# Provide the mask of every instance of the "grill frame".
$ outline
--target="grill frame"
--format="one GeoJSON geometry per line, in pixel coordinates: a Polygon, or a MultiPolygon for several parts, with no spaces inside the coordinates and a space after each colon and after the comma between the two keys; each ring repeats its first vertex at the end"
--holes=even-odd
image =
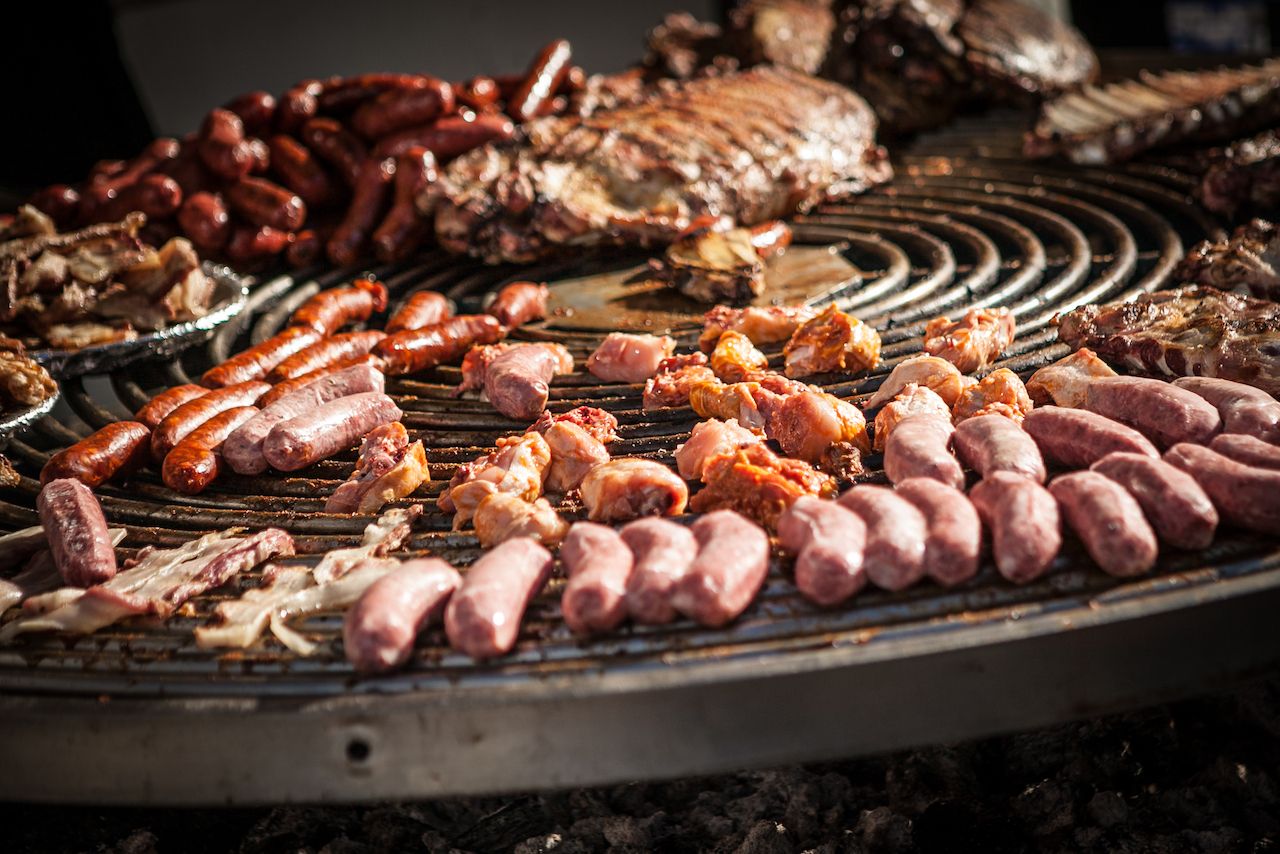
{"type": "MultiPolygon", "coordinates": [[[[427,631],[406,672],[356,680],[334,644],[340,618],[321,615],[301,625],[325,644],[319,661],[298,661],[272,641],[216,658],[196,651],[188,635],[217,602],[258,578],[204,597],[164,627],[115,626],[73,643],[47,637],[0,650],[0,740],[15,772],[0,778],[0,797],[26,800],[180,804],[439,796],[593,784],[871,752],[1040,724],[1161,698],[1280,662],[1280,638],[1269,632],[1270,609],[1280,602],[1280,548],[1255,538],[1228,533],[1202,556],[1164,555],[1155,577],[1123,582],[1105,577],[1070,547],[1047,579],[1018,589],[999,581],[989,565],[971,585],[943,593],[929,585],[896,594],[866,592],[844,608],[825,613],[803,603],[777,566],[758,603],[735,625],[717,632],[689,625],[627,628],[602,639],[579,641],[558,620],[559,580],[535,602],[514,655],[481,665],[445,651],[438,627],[427,631]],[[1105,654],[1106,670],[1088,665],[1105,654]]],[[[999,365],[1026,373],[1066,353],[1048,324],[1053,313],[1083,302],[1127,296],[1159,285],[1189,240],[1222,233],[1218,224],[1186,201],[1190,178],[1158,163],[1111,171],[1025,164],[1016,152],[1017,115],[970,120],[917,143],[897,164],[899,176],[888,188],[797,219],[797,238],[848,240],[850,257],[868,272],[862,285],[836,301],[882,330],[886,363],[871,377],[822,383],[842,397],[870,395],[897,359],[916,353],[924,319],[958,305],[1009,304],[1019,316],[1019,340],[999,365]]],[[[240,524],[283,524],[299,537],[302,564],[357,537],[368,519],[310,514],[355,456],[347,454],[293,477],[228,478],[202,497],[174,496],[152,474],[100,490],[108,518],[128,524],[127,547],[176,544],[200,531],[240,524]]],[[[268,338],[302,300],[352,273],[312,271],[262,282],[241,313],[181,360],[113,373],[109,387],[64,380],[65,409],[9,448],[27,480],[0,496],[0,526],[32,524],[36,472],[48,451],[133,410],[158,386],[182,382],[241,346],[268,338]]],[[[497,436],[520,429],[481,403],[447,398],[458,369],[442,368],[421,377],[389,383],[434,465],[428,504],[456,465],[486,450],[497,436]]],[[[638,387],[600,385],[576,372],[552,385],[552,410],[590,403],[615,411],[624,425],[613,453],[668,458],[697,419],[688,411],[638,413],[638,387]]],[[[513,278],[553,279],[567,269],[623,263],[617,256],[541,269],[488,268],[430,253],[406,267],[374,269],[397,296],[431,286],[473,311],[485,294],[513,278]]],[[[477,554],[473,539],[433,511],[417,525],[409,550],[466,563],[477,554]]],[[[519,331],[523,337],[562,340],[581,360],[599,335],[555,330],[553,322],[519,331]]],[[[686,348],[697,335],[692,324],[673,333],[686,348]]]]}

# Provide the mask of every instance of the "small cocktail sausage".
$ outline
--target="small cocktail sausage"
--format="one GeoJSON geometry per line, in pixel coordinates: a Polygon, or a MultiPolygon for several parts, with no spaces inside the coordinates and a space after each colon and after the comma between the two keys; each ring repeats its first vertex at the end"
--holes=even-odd
{"type": "Polygon", "coordinates": [[[1008,472],[998,472],[986,478],[971,490],[969,497],[992,536],[992,549],[997,569],[1007,580],[1020,584],[1034,580],[1047,572],[1061,547],[1060,516],[1056,500],[1043,486],[1027,478],[1008,472]]]}
{"type": "Polygon", "coordinates": [[[1135,430],[1103,416],[1083,409],[1070,409],[1054,406],[1042,406],[1025,415],[1022,427],[1035,441],[1046,462],[1073,469],[1087,467],[1108,454],[1116,452],[1138,453],[1158,459],[1159,453],[1149,440],[1135,430]]]}
{"type": "Polygon", "coordinates": [[[476,659],[484,659],[506,654],[514,647],[522,618],[530,600],[542,589],[550,575],[553,562],[552,554],[533,539],[522,537],[506,541],[483,555],[468,569],[460,588],[452,597],[445,614],[445,628],[450,645],[456,650],[476,659]]]}
{"type": "Polygon", "coordinates": [[[1180,442],[1206,443],[1221,427],[1221,419],[1216,408],[1199,395],[1162,380],[1124,376],[1094,378],[1086,387],[1084,409],[1135,428],[1159,447],[1167,448],[1180,442]]]}
{"type": "Polygon", "coordinates": [[[1164,461],[1138,454],[1113,453],[1093,464],[1090,468],[1120,484],[1137,500],[1160,540],[1180,549],[1197,550],[1207,548],[1212,542],[1219,519],[1218,513],[1208,495],[1190,475],[1164,461]]]}
{"type": "Polygon", "coordinates": [[[671,602],[677,610],[705,626],[720,627],[737,618],[752,602],[762,586],[768,571],[770,547],[768,534],[756,524],[732,510],[716,510],[701,517],[692,525],[692,532],[699,545],[698,554],[689,569],[676,583],[671,602]]]}
{"type": "Polygon", "coordinates": [[[864,567],[864,555],[867,533],[865,524],[859,516],[834,501],[820,499],[813,496],[800,496],[779,518],[776,530],[782,546],[795,555],[794,573],[797,589],[808,599],[821,606],[837,605],[857,593],[865,586],[867,579],[864,567]]]}
{"type": "Polygon", "coordinates": [[[634,564],[633,554],[618,532],[607,526],[581,521],[571,527],[560,547],[560,556],[569,577],[562,598],[562,611],[567,625],[575,632],[583,634],[610,630],[618,626],[627,616],[627,588],[634,564]]]}
{"type": "Polygon", "coordinates": [[[452,566],[437,558],[407,560],[397,569],[373,582],[347,613],[343,627],[344,648],[347,659],[360,671],[371,673],[388,671],[400,666],[408,660],[417,637],[433,616],[442,612],[445,604],[462,583],[461,576],[452,566]]]}
{"type": "MultiPolygon", "coordinates": [[[[972,503],[962,492],[930,478],[911,478],[896,485],[895,492],[908,501],[923,515],[926,525],[924,564],[926,575],[941,585],[952,586],[971,579],[978,571],[982,532],[980,518],[972,503]]],[[[997,418],[1008,421],[1004,416],[983,416],[997,418]]]]}
{"type": "Polygon", "coordinates": [[[1224,433],[1249,435],[1269,443],[1280,443],[1280,402],[1261,389],[1224,379],[1205,377],[1181,377],[1173,381],[1173,385],[1199,395],[1216,408],[1221,416],[1224,433]]]}
{"type": "Polygon", "coordinates": [[[675,618],[675,610],[670,601],[675,584],[687,571],[697,554],[697,543],[689,528],[657,517],[634,520],[620,529],[619,535],[633,554],[633,569],[627,584],[626,601],[628,613],[637,623],[654,624],[668,623],[675,618]]]}
{"type": "Polygon", "coordinates": [[[889,480],[895,484],[912,477],[929,477],[958,489],[963,489],[965,481],[962,467],[947,447],[954,429],[948,419],[932,415],[916,415],[899,422],[888,438],[884,454],[884,468],[889,480]]]}
{"type": "Polygon", "coordinates": [[[47,538],[55,567],[69,586],[87,587],[105,582],[115,576],[117,565],[114,548],[102,508],[90,489],[78,480],[65,478],[49,481],[37,496],[37,510],[47,538]]]}
{"type": "Polygon", "coordinates": [[[1218,510],[1223,520],[1231,524],[1261,533],[1274,535],[1280,528],[1280,470],[1262,469],[1240,463],[1206,447],[1185,443],[1176,445],[1165,454],[1166,461],[1188,473],[1202,486],[1218,510]]]}
{"type": "Polygon", "coordinates": [[[1043,484],[1046,479],[1044,460],[1034,439],[1014,421],[1001,415],[986,415],[967,419],[957,424],[953,438],[954,447],[959,458],[981,477],[999,471],[1007,471],[1027,477],[1043,484]]]}
{"type": "Polygon", "coordinates": [[[1095,471],[1079,471],[1060,476],[1050,483],[1049,490],[1056,500],[1067,523],[1079,538],[1094,561],[1107,573],[1119,577],[1130,577],[1147,573],[1154,565],[1159,552],[1155,534],[1134,497],[1118,483],[1095,471]]]}
{"type": "Polygon", "coordinates": [[[924,558],[927,529],[924,517],[912,504],[886,487],[862,485],[847,490],[839,499],[840,504],[860,517],[867,529],[864,557],[864,567],[868,578],[879,587],[892,591],[901,590],[919,581],[925,574],[924,558]]]}

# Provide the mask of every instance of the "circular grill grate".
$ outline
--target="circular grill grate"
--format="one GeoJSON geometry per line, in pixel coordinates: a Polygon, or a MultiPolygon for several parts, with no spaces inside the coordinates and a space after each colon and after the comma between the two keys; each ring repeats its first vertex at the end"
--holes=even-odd
{"type": "MultiPolygon", "coordinates": [[[[1025,373],[1065,354],[1050,323],[1056,313],[1083,303],[1116,299],[1160,285],[1189,242],[1220,233],[1218,225],[1188,202],[1189,178],[1164,167],[1138,165],[1119,171],[1067,169],[1025,163],[1017,154],[1016,120],[985,117],[923,140],[899,162],[895,182],[846,204],[827,206],[796,221],[800,243],[837,243],[864,274],[860,283],[826,296],[882,331],[884,363],[872,373],[822,383],[835,393],[858,401],[872,392],[897,362],[920,351],[922,324],[933,316],[974,306],[1008,305],[1018,317],[1019,339],[1000,365],[1025,373]]],[[[927,583],[897,595],[868,591],[836,611],[819,611],[800,598],[779,566],[756,603],[733,627],[714,632],[683,621],[661,627],[627,627],[600,639],[574,639],[558,616],[559,580],[531,606],[514,655],[482,665],[450,652],[439,629],[426,631],[407,669],[378,680],[355,680],[340,652],[340,616],[317,616],[298,626],[321,645],[318,655],[300,659],[269,638],[250,650],[222,653],[197,649],[190,630],[205,621],[216,603],[257,583],[257,575],[195,600],[165,625],[119,625],[85,638],[30,637],[0,652],[0,680],[8,690],[89,696],[102,692],[143,696],[233,694],[309,696],[394,690],[445,691],[455,684],[511,684],[558,675],[660,669],[855,643],[869,644],[1074,607],[1107,593],[1114,597],[1203,584],[1225,575],[1264,572],[1280,562],[1274,546],[1244,536],[1223,536],[1207,554],[1163,557],[1155,578],[1121,583],[1092,568],[1080,554],[1067,549],[1052,575],[1022,588],[1006,584],[988,566],[971,584],[947,592],[927,583]]],[[[324,498],[352,470],[353,451],[295,476],[224,477],[204,494],[187,498],[165,488],[153,471],[99,491],[108,519],[129,528],[125,548],[179,544],[198,532],[240,525],[284,527],[297,536],[301,563],[356,539],[370,518],[321,515],[324,498]]],[[[350,276],[330,272],[282,276],[260,284],[245,310],[207,344],[166,365],[131,366],[108,377],[66,381],[63,394],[76,419],[46,419],[8,448],[25,479],[0,502],[0,523],[9,528],[33,524],[38,471],[51,452],[135,409],[162,387],[187,381],[243,346],[270,337],[305,298],[350,276]]],[[[410,547],[464,565],[478,555],[477,541],[434,508],[434,499],[456,466],[491,448],[498,437],[524,428],[477,401],[452,399],[458,369],[444,368],[389,384],[411,433],[426,445],[435,480],[414,499],[428,505],[410,547]]],[[[614,455],[641,455],[667,461],[697,420],[689,409],[642,413],[639,386],[603,385],[580,369],[552,385],[553,412],[588,404],[610,410],[621,422],[614,455]]],[[[375,270],[398,299],[421,287],[441,290],[469,311],[509,278],[555,279],[624,262],[610,257],[540,271],[490,268],[431,253],[405,266],[375,270]]],[[[555,318],[518,331],[518,336],[562,341],[582,365],[600,334],[558,325],[555,318]]],[[[689,321],[674,331],[690,347],[697,327],[689,321]]]]}

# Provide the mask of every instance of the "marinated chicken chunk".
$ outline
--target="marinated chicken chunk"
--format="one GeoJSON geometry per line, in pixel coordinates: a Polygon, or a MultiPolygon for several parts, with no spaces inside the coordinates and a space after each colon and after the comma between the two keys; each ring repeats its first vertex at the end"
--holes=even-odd
{"type": "Polygon", "coordinates": [[[762,389],[759,383],[747,382],[728,384],[714,380],[695,384],[689,391],[688,403],[701,418],[736,419],[740,425],[749,429],[763,431],[766,421],[760,410],[759,401],[773,394],[762,389]]]}
{"type": "Polygon", "coordinates": [[[863,472],[862,459],[872,450],[865,417],[857,407],[828,393],[817,391],[805,391],[784,396],[774,396],[762,402],[766,436],[777,442],[786,456],[813,464],[822,471],[842,479],[850,479],[863,472]]]}
{"type": "Polygon", "coordinates": [[[695,512],[704,513],[719,509],[732,509],[771,530],[775,528],[778,517],[800,496],[835,497],[836,481],[803,461],[780,457],[762,443],[739,449],[733,454],[716,457],[705,467],[703,479],[706,485],[691,500],[689,508],[695,512]]]}
{"type": "Polygon", "coordinates": [[[477,506],[472,520],[477,537],[483,547],[490,548],[515,537],[531,537],[551,549],[559,544],[568,532],[569,525],[546,499],[541,497],[531,502],[510,493],[494,493],[485,497],[477,506]]]}
{"type": "Polygon", "coordinates": [[[608,335],[590,356],[586,364],[587,370],[593,375],[607,382],[632,383],[642,382],[654,376],[663,360],[672,355],[676,345],[675,340],[668,336],[614,332],[608,335]]]}
{"type": "Polygon", "coordinates": [[[677,356],[666,360],[659,366],[658,373],[647,381],[642,397],[642,410],[647,411],[664,408],[673,408],[688,405],[690,401],[690,391],[695,385],[706,382],[716,382],[716,376],[707,363],[707,357],[701,353],[684,356],[677,356]]]}
{"type": "Polygon", "coordinates": [[[716,457],[732,453],[742,447],[762,443],[765,438],[739,425],[735,418],[725,421],[717,419],[708,419],[697,424],[693,429],[689,439],[676,448],[675,457],[680,475],[687,480],[701,480],[707,464],[716,457]]]}
{"type": "Polygon", "coordinates": [[[976,308],[968,310],[958,322],[944,316],[929,321],[924,332],[924,348],[929,355],[939,356],[951,362],[963,373],[969,373],[983,369],[993,362],[1014,342],[1016,325],[1012,312],[1006,308],[976,308]]]}
{"type": "Polygon", "coordinates": [[[968,418],[994,414],[1005,416],[1020,424],[1024,416],[1032,409],[1033,403],[1022,380],[1012,371],[1002,368],[992,372],[977,383],[966,388],[952,408],[952,419],[957,423],[968,418]]]}
{"type": "Polygon", "coordinates": [[[409,496],[429,479],[426,456],[421,440],[410,443],[406,429],[399,421],[373,428],[362,441],[356,466],[350,478],[338,487],[326,502],[325,513],[374,513],[388,502],[409,496]]]}
{"type": "Polygon", "coordinates": [[[879,334],[872,328],[832,305],[817,316],[805,322],[792,335],[784,350],[786,362],[785,374],[792,378],[839,371],[859,371],[872,369],[879,361],[881,345],[879,334]]]}
{"type": "Polygon", "coordinates": [[[1026,383],[1026,390],[1031,400],[1038,405],[1051,404],[1067,408],[1079,408],[1083,406],[1088,384],[1093,378],[1115,376],[1116,372],[1088,348],[1081,348],[1067,356],[1036,371],[1026,383]]]}
{"type": "Polygon", "coordinates": [[[647,516],[674,516],[684,512],[688,499],[688,489],[683,480],[666,466],[651,460],[620,457],[591,469],[581,484],[581,496],[590,520],[603,522],[624,521],[647,516]]]}
{"type": "Polygon", "coordinates": [[[455,513],[454,528],[459,529],[470,520],[481,500],[488,495],[497,492],[510,493],[532,503],[541,493],[544,477],[551,463],[550,447],[542,435],[535,431],[516,436],[509,436],[498,439],[495,451],[459,468],[450,483],[437,502],[441,510],[455,513]]]}
{"type": "Polygon", "coordinates": [[[710,358],[710,365],[716,376],[723,382],[734,383],[748,380],[752,374],[767,368],[768,358],[756,348],[750,338],[740,332],[730,331],[722,335],[716,345],[710,358]]]}
{"type": "Polygon", "coordinates": [[[614,441],[617,437],[618,422],[615,416],[599,408],[586,406],[581,406],[565,412],[556,414],[546,411],[527,429],[544,434],[553,424],[565,422],[571,423],[580,427],[600,442],[606,445],[614,441]]]}
{"type": "Polygon", "coordinates": [[[945,401],[948,406],[953,406],[963,390],[976,381],[961,373],[951,362],[937,356],[920,355],[905,360],[895,366],[874,395],[865,402],[864,408],[868,411],[881,407],[899,395],[908,383],[929,388],[945,401]]]}
{"type": "Polygon", "coordinates": [[[940,396],[929,388],[909,382],[896,397],[881,409],[874,420],[874,449],[880,453],[885,450],[889,437],[898,424],[909,417],[919,415],[937,415],[950,421],[951,410],[940,396]]]}
{"type": "Polygon", "coordinates": [[[608,450],[598,438],[578,424],[570,421],[561,421],[552,424],[543,434],[551,453],[551,462],[544,479],[544,489],[551,493],[565,493],[578,488],[589,471],[611,459],[608,450]]]}
{"type": "Polygon", "coordinates": [[[719,305],[704,314],[704,328],[699,340],[700,349],[708,353],[712,352],[722,334],[729,331],[741,332],[757,345],[786,342],[801,324],[817,316],[818,310],[808,305],[788,306],[758,306],[735,308],[719,305]]]}

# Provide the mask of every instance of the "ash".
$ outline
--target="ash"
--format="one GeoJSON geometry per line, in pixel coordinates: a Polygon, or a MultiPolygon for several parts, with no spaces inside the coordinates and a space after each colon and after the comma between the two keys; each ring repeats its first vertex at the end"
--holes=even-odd
{"type": "Polygon", "coordinates": [[[5,852],[85,851],[148,854],[155,852],[276,852],[294,854],[375,854],[379,852],[514,852],[524,854],[597,852],[701,851],[740,854],[948,851],[1260,852],[1280,849],[1280,676],[1229,693],[1033,732],[851,761],[510,798],[467,799],[345,807],[196,810],[62,808],[0,803],[5,852]]]}

